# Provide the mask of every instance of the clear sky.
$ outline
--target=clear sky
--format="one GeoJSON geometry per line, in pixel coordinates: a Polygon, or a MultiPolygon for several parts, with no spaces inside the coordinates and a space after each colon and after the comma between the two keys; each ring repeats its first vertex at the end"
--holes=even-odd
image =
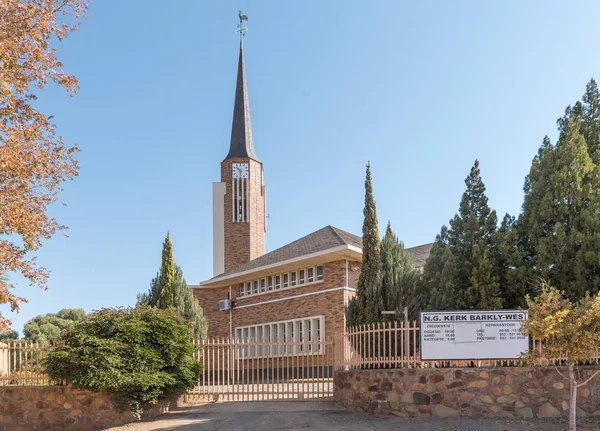
{"type": "Polygon", "coordinates": [[[456,211],[472,161],[479,159],[491,206],[500,214],[520,212],[523,180],[544,135],[556,138],[556,120],[567,106],[580,98],[590,77],[600,78],[600,5],[597,1],[409,2],[393,1],[179,1],[175,2],[99,0],[93,3],[83,27],[57,48],[66,70],[79,78],[81,89],[73,100],[57,88],[50,87],[39,96],[42,111],[54,115],[58,129],[67,142],[80,144],[80,177],[67,184],[62,197],[68,206],[55,205],[50,211],[69,228],[69,238],[57,236],[46,243],[38,261],[52,271],[48,292],[23,285],[15,292],[30,299],[17,316],[0,307],[20,332],[28,318],[67,307],[91,310],[109,306],[134,305],[136,294],[147,289],[160,264],[161,243],[170,229],[176,262],[181,265],[189,285],[212,277],[212,182],[220,180],[220,163],[227,154],[230,137],[238,46],[235,30],[238,8],[249,16],[245,55],[255,150],[264,164],[268,214],[267,252],[329,224],[361,235],[365,165],[370,159],[381,233],[388,220],[407,247],[430,242],[456,211]]]}

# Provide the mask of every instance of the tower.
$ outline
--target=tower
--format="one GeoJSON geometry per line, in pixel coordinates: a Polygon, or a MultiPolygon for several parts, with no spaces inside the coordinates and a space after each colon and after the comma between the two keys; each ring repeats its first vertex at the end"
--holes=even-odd
{"type": "Polygon", "coordinates": [[[265,250],[266,215],[266,195],[263,180],[263,165],[258,159],[254,150],[245,72],[242,38],[243,34],[241,30],[239,56],[232,128],[229,152],[221,164],[221,181],[213,184],[213,276],[218,275],[264,254],[265,250]]]}

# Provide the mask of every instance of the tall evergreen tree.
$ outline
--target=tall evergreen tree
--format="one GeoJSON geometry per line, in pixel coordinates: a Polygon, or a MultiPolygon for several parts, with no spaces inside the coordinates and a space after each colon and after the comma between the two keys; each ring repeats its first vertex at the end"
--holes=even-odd
{"type": "Polygon", "coordinates": [[[399,313],[407,306],[412,317],[415,317],[420,307],[416,295],[416,286],[419,279],[419,273],[414,267],[412,256],[406,250],[403,243],[397,237],[392,230],[390,221],[388,224],[381,244],[381,296],[384,310],[395,311],[399,313]]]}
{"type": "Polygon", "coordinates": [[[206,338],[208,323],[201,306],[195,298],[191,289],[188,287],[181,268],[175,264],[169,232],[163,244],[161,268],[150,284],[150,288],[147,293],[138,295],[138,305],[147,305],[163,309],[173,308],[186,322],[192,330],[196,339],[202,340],[206,338]]]}
{"type": "Polygon", "coordinates": [[[180,266],[176,264],[173,284],[174,300],[174,307],[178,314],[182,316],[192,331],[196,340],[205,340],[207,335],[208,326],[208,322],[201,306],[194,296],[193,291],[188,286],[180,266]]]}
{"type": "Polygon", "coordinates": [[[600,167],[592,158],[598,153],[597,144],[598,133],[594,130],[599,113],[592,114],[591,110],[598,108],[596,83],[592,81],[588,86],[587,98],[597,97],[594,103],[583,102],[567,109],[568,119],[563,118],[559,120],[560,137],[556,145],[552,145],[546,136],[534,160],[524,186],[525,196],[522,213],[518,222],[524,253],[524,267],[528,272],[529,280],[543,279],[565,291],[571,300],[583,298],[586,292],[597,293],[600,286],[600,193],[600,167]],[[588,135],[588,143],[582,132],[588,135]],[[580,120],[587,122],[584,126],[580,120]]]}
{"type": "Polygon", "coordinates": [[[527,272],[523,266],[524,260],[523,250],[519,234],[518,225],[514,216],[506,214],[494,236],[490,255],[492,264],[494,265],[494,272],[497,276],[503,299],[503,306],[506,308],[517,308],[526,306],[525,297],[528,290],[527,272]]]}
{"type": "Polygon", "coordinates": [[[160,286],[158,291],[159,293],[157,305],[161,308],[165,309],[174,307],[175,303],[173,287],[175,272],[175,264],[173,254],[172,245],[170,239],[170,233],[168,232],[163,244],[162,257],[159,279],[160,286]]]}
{"type": "Polygon", "coordinates": [[[458,212],[450,222],[450,228],[444,226],[437,237],[429,258],[425,266],[420,294],[427,299],[428,309],[448,309],[452,308],[467,309],[494,309],[502,306],[502,300],[497,266],[494,264],[492,251],[497,229],[497,215],[489,207],[484,184],[480,175],[479,162],[476,160],[465,182],[467,190],[463,193],[458,212]]]}
{"type": "Polygon", "coordinates": [[[579,132],[583,137],[587,145],[589,154],[592,160],[596,165],[600,165],[600,93],[596,81],[592,78],[586,86],[586,90],[581,101],[576,102],[573,107],[569,106],[566,108],[565,113],[557,122],[559,130],[561,133],[560,137],[563,138],[567,133],[569,127],[569,123],[572,119],[578,121],[579,125],[579,132]]]}
{"type": "Polygon", "coordinates": [[[357,287],[356,297],[352,299],[350,304],[346,311],[347,319],[349,325],[375,322],[379,321],[380,312],[383,305],[381,294],[381,281],[380,268],[381,264],[380,251],[380,242],[375,201],[373,195],[372,180],[369,162],[366,169],[365,190],[365,204],[363,213],[364,217],[362,231],[363,235],[362,260],[362,265],[357,287]]]}

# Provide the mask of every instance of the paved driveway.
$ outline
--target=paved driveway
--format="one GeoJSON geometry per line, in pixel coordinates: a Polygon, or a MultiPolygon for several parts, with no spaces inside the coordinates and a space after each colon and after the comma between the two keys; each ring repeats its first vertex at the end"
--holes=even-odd
{"type": "MultiPolygon", "coordinates": [[[[185,407],[163,416],[157,420],[127,425],[109,429],[113,431],[197,431],[220,430],[226,431],[301,430],[352,431],[374,430],[379,431],[421,431],[425,430],[442,431],[565,431],[568,427],[565,421],[549,420],[510,420],[482,418],[477,419],[465,418],[445,419],[423,418],[400,418],[391,416],[375,415],[348,412],[330,402],[279,402],[219,403],[185,407]]],[[[600,431],[600,421],[596,418],[581,423],[584,431],[600,431]]]]}

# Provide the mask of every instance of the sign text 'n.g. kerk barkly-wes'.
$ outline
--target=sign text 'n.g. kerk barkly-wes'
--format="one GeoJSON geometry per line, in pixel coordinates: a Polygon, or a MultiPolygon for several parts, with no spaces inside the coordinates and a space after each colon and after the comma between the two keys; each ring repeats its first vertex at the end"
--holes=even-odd
{"type": "Polygon", "coordinates": [[[498,310],[496,311],[448,311],[422,312],[420,316],[420,348],[422,360],[516,359],[529,349],[529,339],[521,333],[521,327],[527,316],[527,310],[498,310]]]}

